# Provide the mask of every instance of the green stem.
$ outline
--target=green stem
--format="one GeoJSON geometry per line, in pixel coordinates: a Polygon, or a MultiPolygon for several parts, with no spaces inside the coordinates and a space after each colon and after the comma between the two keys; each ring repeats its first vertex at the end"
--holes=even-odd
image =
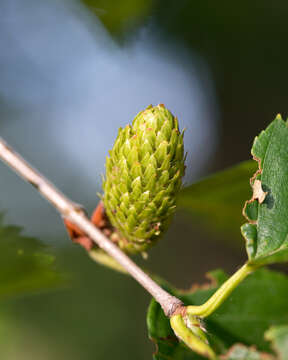
{"type": "Polygon", "coordinates": [[[187,314],[192,315],[196,315],[204,318],[208,316],[214,312],[226,299],[231,293],[239,284],[241,282],[251,273],[256,270],[257,266],[247,263],[245,263],[242,267],[223,284],[203,305],[197,306],[187,306],[187,314]]]}

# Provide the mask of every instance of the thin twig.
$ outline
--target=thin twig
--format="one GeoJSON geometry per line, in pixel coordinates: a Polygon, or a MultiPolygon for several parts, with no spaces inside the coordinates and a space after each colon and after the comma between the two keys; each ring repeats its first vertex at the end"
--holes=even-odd
{"type": "Polygon", "coordinates": [[[132,277],[142,285],[156,300],[161,306],[164,312],[167,316],[171,316],[178,307],[182,306],[182,302],[177,298],[171,295],[164,290],[155,282],[99,230],[91,223],[84,213],[79,205],[75,204],[63,194],[42,175],[38,171],[34,169],[2,139],[0,137],[0,158],[14,170],[19,175],[35,187],[62,215],[76,225],[96,243],[101,248],[111,256],[130,273],[132,277]]]}

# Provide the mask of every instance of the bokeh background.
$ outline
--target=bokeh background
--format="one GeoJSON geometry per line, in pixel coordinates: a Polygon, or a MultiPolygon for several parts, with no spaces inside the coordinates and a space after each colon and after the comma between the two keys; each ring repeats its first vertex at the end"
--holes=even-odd
{"type": "MultiPolygon", "coordinates": [[[[188,185],[206,175],[249,158],[253,137],[279,113],[287,117],[287,20],[288,6],[286,1],[196,2],[185,0],[172,1],[168,0],[61,0],[0,0],[0,132],[3,137],[75,201],[81,203],[91,212],[98,202],[97,192],[101,192],[101,176],[104,172],[105,155],[112,146],[119,127],[128,124],[138,112],[150,104],[164,103],[179,119],[181,127],[185,129],[185,146],[188,153],[184,184],[188,185]]],[[[19,297],[2,303],[0,327],[2,360],[60,359],[149,359],[154,348],[146,336],[145,313],[150,297],[130,278],[101,267],[90,261],[82,249],[70,243],[59,216],[51,206],[4,165],[0,163],[0,209],[5,211],[5,223],[23,225],[23,233],[38,238],[51,246],[57,254],[57,264],[69,277],[68,284],[61,290],[19,297]]],[[[168,234],[151,252],[145,265],[179,287],[187,288],[196,282],[203,282],[206,271],[221,267],[232,273],[246,256],[241,239],[224,239],[182,212],[178,212],[168,234]]]]}

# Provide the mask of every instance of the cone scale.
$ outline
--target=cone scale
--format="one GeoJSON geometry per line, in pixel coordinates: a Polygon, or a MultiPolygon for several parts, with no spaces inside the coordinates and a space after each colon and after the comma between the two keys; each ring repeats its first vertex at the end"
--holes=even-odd
{"type": "Polygon", "coordinates": [[[106,212],[112,225],[116,230],[118,246],[128,253],[142,252],[155,244],[167,228],[175,211],[177,194],[180,190],[185,167],[184,160],[183,132],[179,131],[178,121],[164,105],[160,104],[154,107],[150,106],[136,116],[132,124],[120,129],[115,143],[106,160],[106,175],[103,184],[104,193],[103,200],[106,212]]]}

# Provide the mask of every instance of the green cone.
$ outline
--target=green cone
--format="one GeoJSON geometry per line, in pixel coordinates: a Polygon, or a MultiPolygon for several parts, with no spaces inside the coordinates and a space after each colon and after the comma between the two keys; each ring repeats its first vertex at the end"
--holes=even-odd
{"type": "Polygon", "coordinates": [[[103,183],[104,194],[103,201],[108,216],[112,224],[116,229],[119,236],[118,245],[127,252],[132,253],[144,251],[159,239],[168,226],[175,210],[176,196],[180,189],[185,167],[184,160],[183,132],[179,133],[178,120],[161,104],[154,107],[150,106],[135,117],[131,126],[127,125],[124,129],[120,128],[114,146],[106,160],[106,178],[103,183]]]}

